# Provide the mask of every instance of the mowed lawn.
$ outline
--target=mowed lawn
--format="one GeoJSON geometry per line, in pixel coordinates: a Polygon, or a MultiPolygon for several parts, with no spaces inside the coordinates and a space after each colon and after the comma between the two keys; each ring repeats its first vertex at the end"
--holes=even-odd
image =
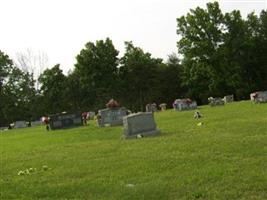
{"type": "Polygon", "coordinates": [[[109,199],[152,199],[230,199],[267,199],[267,104],[254,104],[248,101],[243,101],[216,107],[203,106],[198,109],[205,116],[200,120],[193,119],[194,111],[177,112],[172,110],[154,113],[158,127],[161,131],[161,136],[139,139],[121,140],[123,130],[122,127],[109,127],[101,128],[97,127],[94,121],[90,121],[88,126],[47,132],[44,126],[32,128],[19,129],[0,133],[1,171],[0,183],[1,199],[109,199]],[[38,169],[30,175],[19,176],[18,171],[33,167],[38,169]],[[49,169],[45,172],[42,168],[43,165],[47,165],[49,169]],[[203,122],[203,126],[197,126],[198,122],[203,122]]]}

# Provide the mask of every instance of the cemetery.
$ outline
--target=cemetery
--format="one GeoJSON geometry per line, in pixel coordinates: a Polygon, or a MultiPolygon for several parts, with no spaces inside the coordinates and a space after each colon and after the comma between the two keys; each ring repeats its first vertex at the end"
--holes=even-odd
{"type": "MultiPolygon", "coordinates": [[[[257,176],[257,172],[265,173],[265,164],[267,160],[265,148],[267,139],[266,116],[267,104],[253,105],[248,101],[244,101],[220,107],[199,106],[200,111],[190,110],[186,112],[177,112],[171,109],[161,112],[134,113],[123,117],[123,126],[117,126],[104,128],[99,128],[97,121],[92,121],[89,126],[79,126],[74,129],[60,129],[56,131],[46,132],[44,125],[27,128],[19,128],[6,131],[0,134],[1,150],[6,152],[2,159],[3,164],[1,168],[2,175],[1,192],[3,199],[22,198],[26,194],[29,199],[36,197],[56,199],[59,194],[61,198],[85,199],[90,196],[94,199],[127,198],[128,194],[122,192],[124,189],[137,199],[142,199],[143,194],[149,199],[158,199],[159,191],[162,197],[167,197],[170,193],[177,192],[177,187],[171,187],[175,182],[179,190],[176,197],[190,199],[194,190],[209,199],[218,198],[227,191],[227,197],[234,200],[238,191],[244,191],[244,182],[253,191],[257,191],[256,199],[264,199],[266,192],[265,188],[266,180],[257,176]],[[20,189],[28,193],[14,193],[13,187],[20,189]],[[185,193],[179,189],[183,187],[190,188],[190,193],[185,193]],[[28,174],[22,173],[24,169],[35,169],[28,174]],[[155,189],[155,193],[147,190],[148,186],[155,189]],[[39,188],[49,188],[49,192],[44,192],[39,188]],[[121,139],[121,137],[133,139],[127,140],[121,139]],[[165,185],[163,192],[159,189],[165,185]],[[224,190],[220,194],[214,192],[224,190]],[[45,171],[43,166],[47,166],[45,171]]],[[[54,120],[58,125],[60,120],[62,124],[67,122],[63,120],[75,119],[75,114],[56,115],[54,120]]],[[[255,193],[248,191],[243,195],[247,197],[255,197],[255,193]]]]}
{"type": "Polygon", "coordinates": [[[4,1],[2,7],[4,12],[0,12],[2,20],[0,59],[0,200],[19,199],[62,200],[66,199],[89,200],[252,200],[267,200],[267,35],[267,19],[266,0],[253,1],[152,1],[148,2],[134,1],[75,1],[71,0],[63,4],[45,0],[41,3],[4,1]],[[38,53],[30,49],[22,49],[27,46],[38,49],[38,53]]]}

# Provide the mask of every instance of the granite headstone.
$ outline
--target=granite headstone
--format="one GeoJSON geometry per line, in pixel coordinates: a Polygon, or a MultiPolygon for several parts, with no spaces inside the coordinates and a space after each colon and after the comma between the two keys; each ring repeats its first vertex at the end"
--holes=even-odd
{"type": "Polygon", "coordinates": [[[123,117],[127,115],[127,111],[126,108],[122,107],[116,107],[114,108],[108,108],[99,110],[98,113],[99,118],[98,119],[98,125],[101,127],[107,126],[111,126],[122,125],[123,123],[123,117]]]}
{"type": "Polygon", "coordinates": [[[223,101],[226,103],[230,103],[234,101],[234,95],[226,95],[228,96],[224,96],[223,101]]]}
{"type": "Polygon", "coordinates": [[[221,98],[216,98],[218,97],[214,98],[215,97],[209,97],[208,99],[210,106],[218,106],[226,104],[225,103],[225,101],[221,98]]]}
{"type": "Polygon", "coordinates": [[[159,134],[160,132],[157,128],[154,118],[154,116],[152,112],[141,112],[133,114],[123,117],[124,137],[125,138],[135,138],[140,135],[141,136],[143,137],[148,136],[153,136],[159,134]]]}
{"type": "Polygon", "coordinates": [[[66,128],[70,127],[83,125],[82,124],[81,113],[59,113],[61,114],[57,114],[49,116],[50,118],[49,122],[51,130],[58,129],[66,128]]]}
{"type": "Polygon", "coordinates": [[[27,127],[26,121],[16,121],[14,124],[14,128],[23,128],[27,127]]]}

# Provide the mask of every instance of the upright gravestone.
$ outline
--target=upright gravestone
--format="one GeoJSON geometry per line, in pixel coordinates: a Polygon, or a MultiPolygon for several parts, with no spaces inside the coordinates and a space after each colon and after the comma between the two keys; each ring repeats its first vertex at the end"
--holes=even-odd
{"type": "Polygon", "coordinates": [[[179,111],[190,110],[197,109],[197,105],[196,101],[192,101],[192,100],[188,98],[186,99],[176,99],[173,104],[174,111],[175,110],[179,111]]]}
{"type": "Polygon", "coordinates": [[[139,135],[144,136],[151,136],[159,134],[160,132],[161,131],[157,130],[156,124],[154,118],[154,116],[152,112],[148,112],[144,113],[145,112],[141,112],[133,114],[123,117],[124,134],[124,138],[135,138],[139,135]]]}
{"type": "Polygon", "coordinates": [[[263,103],[267,102],[267,91],[259,91],[257,92],[251,93],[250,95],[251,101],[255,102],[256,103],[263,103]]]}
{"type": "Polygon", "coordinates": [[[81,113],[61,113],[59,114],[52,115],[51,114],[49,122],[51,130],[58,129],[66,128],[70,127],[83,125],[82,124],[81,113]]]}
{"type": "Polygon", "coordinates": [[[226,103],[230,103],[234,101],[234,95],[226,95],[228,96],[224,96],[223,101],[226,103]]]}
{"type": "Polygon", "coordinates": [[[222,98],[218,98],[210,97],[208,99],[210,106],[218,106],[226,104],[225,103],[225,102],[222,98]]]}
{"type": "Polygon", "coordinates": [[[127,115],[127,111],[126,108],[122,107],[116,107],[114,108],[108,108],[99,110],[98,113],[99,118],[98,119],[98,124],[100,127],[107,126],[111,126],[122,125],[123,123],[123,117],[127,115]]]}
{"type": "Polygon", "coordinates": [[[16,121],[14,124],[14,128],[23,128],[27,127],[26,121],[16,121]]]}
{"type": "Polygon", "coordinates": [[[152,103],[150,103],[146,105],[146,112],[156,112],[157,110],[157,104],[155,103],[150,104],[152,103]]]}
{"type": "Polygon", "coordinates": [[[33,127],[42,125],[42,121],[40,119],[39,121],[35,121],[31,122],[31,126],[33,127]]]}
{"type": "Polygon", "coordinates": [[[88,114],[88,118],[89,120],[93,120],[95,116],[95,112],[91,111],[89,111],[88,114]]]}
{"type": "Polygon", "coordinates": [[[167,104],[166,103],[162,103],[158,106],[161,108],[161,111],[165,111],[166,109],[167,104]]]}

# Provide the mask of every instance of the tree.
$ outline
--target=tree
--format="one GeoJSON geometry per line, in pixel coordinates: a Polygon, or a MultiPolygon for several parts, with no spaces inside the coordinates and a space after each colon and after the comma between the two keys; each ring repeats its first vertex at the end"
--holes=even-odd
{"type": "Polygon", "coordinates": [[[85,48],[81,50],[79,56],[78,54],[76,58],[77,62],[75,65],[74,73],[79,77],[79,85],[81,89],[81,107],[85,109],[88,108],[94,108],[103,106],[110,98],[115,98],[117,87],[117,78],[118,52],[113,45],[112,41],[108,37],[105,41],[101,40],[95,42],[97,43],[88,42],[85,46],[85,48]]]}
{"type": "Polygon", "coordinates": [[[220,56],[219,49],[223,41],[224,26],[223,23],[224,18],[217,1],[213,3],[208,3],[206,10],[198,7],[194,10],[191,9],[188,14],[177,19],[178,25],[177,33],[182,35],[182,39],[177,43],[179,52],[185,57],[182,62],[183,66],[184,79],[183,82],[188,89],[188,95],[197,99],[197,100],[204,101],[209,95],[214,94],[218,95],[221,91],[220,90],[226,82],[221,74],[224,72],[224,67],[220,63],[220,56]]]}
{"type": "Polygon", "coordinates": [[[222,96],[230,93],[235,95],[237,99],[246,99],[252,91],[266,89],[267,63],[266,55],[267,51],[266,35],[267,25],[267,18],[266,11],[262,11],[259,17],[252,13],[247,16],[247,20],[241,17],[240,11],[236,10],[229,13],[222,14],[218,2],[207,3],[207,9],[196,8],[195,10],[190,10],[190,13],[177,19],[178,28],[176,33],[181,34],[182,38],[177,44],[180,52],[183,56],[182,64],[183,68],[183,84],[188,87],[188,95],[194,97],[204,103],[209,95],[222,96]]]}
{"type": "Polygon", "coordinates": [[[2,126],[7,123],[7,120],[6,115],[4,112],[4,107],[7,101],[6,100],[6,96],[4,92],[4,85],[7,78],[11,70],[12,70],[13,64],[12,60],[9,57],[9,56],[4,53],[5,52],[0,51],[0,117],[1,119],[0,126],[2,126]]]}
{"type": "Polygon", "coordinates": [[[162,64],[160,68],[160,75],[159,77],[160,83],[158,87],[158,90],[160,90],[160,96],[158,97],[158,101],[167,103],[171,107],[173,102],[176,98],[180,98],[184,97],[185,93],[184,88],[182,88],[182,67],[179,59],[175,53],[173,53],[168,56],[167,64],[162,64]]]}
{"type": "Polygon", "coordinates": [[[136,111],[140,110],[144,110],[144,108],[147,103],[154,102],[159,103],[157,102],[159,95],[160,97],[160,92],[158,88],[159,84],[160,65],[162,64],[162,59],[152,58],[150,53],[146,53],[140,48],[134,46],[132,42],[125,42],[126,50],[125,54],[121,59],[121,65],[119,69],[120,83],[120,96],[122,101],[131,109],[136,111]]]}
{"type": "Polygon", "coordinates": [[[19,52],[16,54],[15,65],[23,71],[34,75],[34,79],[38,79],[36,81],[36,89],[39,89],[39,85],[38,78],[43,71],[44,69],[48,67],[48,57],[46,53],[40,51],[36,53],[37,52],[34,52],[30,49],[28,49],[24,52],[19,52]]]}
{"type": "Polygon", "coordinates": [[[44,111],[46,111],[46,114],[49,114],[58,113],[69,109],[66,105],[66,95],[65,91],[66,85],[66,78],[61,69],[59,63],[52,68],[51,69],[47,69],[40,75],[39,80],[41,87],[42,102],[44,107],[44,111]]]}

